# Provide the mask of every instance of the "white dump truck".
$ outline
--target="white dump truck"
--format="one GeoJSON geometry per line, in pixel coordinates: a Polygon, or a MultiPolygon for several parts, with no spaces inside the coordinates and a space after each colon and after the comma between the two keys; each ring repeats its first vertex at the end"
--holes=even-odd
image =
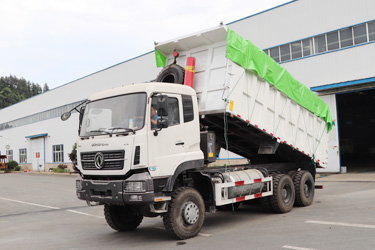
{"type": "MultiPolygon", "coordinates": [[[[206,212],[214,212],[218,209],[235,210],[242,203],[256,198],[265,210],[280,213],[288,212],[295,206],[310,206],[314,197],[316,167],[324,167],[327,162],[328,133],[332,125],[328,107],[322,100],[295,79],[262,51],[224,25],[215,28],[155,45],[156,61],[164,68],[153,82],[127,85],[92,95],[80,109],[79,134],[75,164],[80,174],[76,182],[76,192],[79,199],[84,200],[89,204],[104,204],[104,215],[109,226],[118,231],[135,230],[144,218],[162,216],[166,230],[179,239],[194,237],[202,228],[206,212]],[[232,166],[229,159],[223,167],[215,163],[221,148],[247,158],[246,164],[232,166]]],[[[61,116],[64,121],[70,115],[66,113],[61,116]]]]}

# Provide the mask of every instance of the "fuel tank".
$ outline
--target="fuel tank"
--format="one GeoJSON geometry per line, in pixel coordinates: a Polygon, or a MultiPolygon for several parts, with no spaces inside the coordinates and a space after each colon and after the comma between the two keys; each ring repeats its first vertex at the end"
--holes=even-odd
{"type": "Polygon", "coordinates": [[[228,187],[228,198],[233,198],[260,193],[263,188],[264,184],[265,183],[258,183],[242,184],[242,182],[246,183],[248,181],[264,178],[263,174],[258,170],[254,169],[249,169],[247,170],[235,171],[231,172],[227,172],[223,173],[225,183],[234,183],[236,184],[232,187],[228,187]]]}

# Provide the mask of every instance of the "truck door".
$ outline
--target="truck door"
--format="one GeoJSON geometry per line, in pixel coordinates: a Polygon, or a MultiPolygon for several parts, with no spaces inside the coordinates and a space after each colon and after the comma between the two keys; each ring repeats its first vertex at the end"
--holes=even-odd
{"type": "MultiPolygon", "coordinates": [[[[168,176],[174,173],[175,168],[184,160],[185,152],[185,134],[182,113],[182,107],[181,96],[177,95],[168,94],[168,118],[168,128],[164,128],[159,131],[159,128],[157,135],[154,134],[155,128],[151,128],[151,122],[149,122],[148,135],[149,159],[149,169],[152,176],[168,176]]],[[[148,111],[150,115],[151,105],[148,106],[148,111]]],[[[151,103],[156,103],[155,97],[151,103]]]]}

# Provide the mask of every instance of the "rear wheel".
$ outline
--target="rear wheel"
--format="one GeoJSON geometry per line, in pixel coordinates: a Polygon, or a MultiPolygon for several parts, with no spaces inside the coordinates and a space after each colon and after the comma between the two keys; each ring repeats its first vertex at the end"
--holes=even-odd
{"type": "Polygon", "coordinates": [[[295,199],[295,190],[293,181],[289,175],[277,174],[273,180],[273,194],[270,198],[271,206],[273,210],[274,211],[278,213],[285,213],[290,211],[293,207],[295,199]]]}
{"type": "MultiPolygon", "coordinates": [[[[268,212],[269,213],[274,212],[271,203],[271,196],[267,196],[259,199],[259,203],[261,207],[264,212],[268,212]]],[[[271,176],[273,181],[278,174],[273,173],[268,176],[271,176]]],[[[268,190],[265,184],[262,191],[264,192],[268,191],[268,190]]]]}
{"type": "Polygon", "coordinates": [[[120,206],[104,204],[104,212],[105,218],[109,226],[115,230],[120,231],[128,231],[136,229],[139,226],[143,219],[143,216],[139,213],[135,207],[127,206],[120,206]]]}
{"type": "Polygon", "coordinates": [[[297,171],[289,171],[288,174],[289,175],[291,176],[292,180],[294,180],[295,175],[299,172],[297,171]]]}
{"type": "Polygon", "coordinates": [[[166,230],[172,235],[180,239],[185,239],[193,237],[197,235],[201,229],[203,225],[204,220],[205,210],[204,202],[199,192],[193,188],[184,187],[180,187],[174,191],[172,195],[172,199],[168,206],[168,212],[163,216],[163,220],[166,230]]]}
{"type": "Polygon", "coordinates": [[[305,171],[301,171],[296,174],[293,180],[294,182],[296,195],[295,200],[295,205],[298,206],[308,206],[312,204],[314,198],[315,188],[315,183],[313,177],[310,172],[303,170],[305,171]]]}

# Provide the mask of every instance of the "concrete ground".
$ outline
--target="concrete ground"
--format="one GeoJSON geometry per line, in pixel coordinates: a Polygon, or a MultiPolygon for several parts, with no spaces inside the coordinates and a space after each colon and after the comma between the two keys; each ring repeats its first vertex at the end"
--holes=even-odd
{"type": "Polygon", "coordinates": [[[361,173],[351,173],[339,174],[321,175],[317,178],[317,182],[375,182],[375,173],[369,173],[363,172],[361,173]]]}
{"type": "Polygon", "coordinates": [[[22,174],[0,174],[0,249],[156,249],[233,249],[257,249],[261,250],[276,249],[332,250],[339,249],[374,249],[375,241],[374,235],[375,231],[375,178],[374,173],[350,173],[317,177],[316,184],[324,186],[323,190],[316,190],[313,205],[304,208],[296,207],[289,213],[283,214],[264,213],[257,204],[244,204],[235,212],[219,211],[213,214],[206,214],[205,222],[200,234],[195,238],[181,241],[170,237],[166,231],[160,218],[146,218],[136,231],[119,233],[111,229],[104,220],[103,206],[89,207],[75,196],[75,177],[71,175],[20,173],[22,174]]]}
{"type": "Polygon", "coordinates": [[[367,162],[360,162],[356,163],[348,164],[347,171],[346,173],[330,174],[318,174],[317,177],[317,181],[322,182],[370,182],[375,181],[375,168],[373,163],[367,162]]]}

